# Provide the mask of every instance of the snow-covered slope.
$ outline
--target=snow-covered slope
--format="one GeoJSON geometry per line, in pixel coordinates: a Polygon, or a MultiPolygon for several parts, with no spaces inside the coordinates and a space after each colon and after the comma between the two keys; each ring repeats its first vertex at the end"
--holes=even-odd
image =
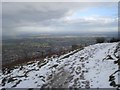
{"type": "MultiPolygon", "coordinates": [[[[115,52],[117,44],[119,43],[104,43],[102,44],[97,44],[86,47],[82,50],[77,52],[72,55],[71,52],[69,57],[65,58],[64,57],[65,55],[58,57],[46,58],[44,63],[42,63],[39,61],[35,61],[26,65],[20,66],[16,66],[14,69],[10,70],[7,69],[3,72],[5,73],[0,73],[0,82],[3,88],[8,88],[12,87],[19,88],[39,88],[43,87],[48,88],[46,87],[60,88],[58,87],[65,88],[71,88],[69,87],[78,88],[113,88],[108,84],[110,84],[109,80],[109,76],[118,69],[118,65],[114,64],[114,61],[117,60],[118,55],[118,51],[116,52],[115,52]]],[[[70,54],[65,54],[68,55],[70,54]]],[[[116,80],[117,82],[117,77],[116,80]]]]}

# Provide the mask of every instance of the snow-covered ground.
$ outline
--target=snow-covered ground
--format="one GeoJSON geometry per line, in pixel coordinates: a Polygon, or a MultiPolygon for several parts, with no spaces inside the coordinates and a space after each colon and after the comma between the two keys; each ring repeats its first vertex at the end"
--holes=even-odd
{"type": "MultiPolygon", "coordinates": [[[[5,88],[12,88],[10,87],[19,88],[39,88],[43,87],[45,88],[49,87],[58,88],[71,88],[69,87],[76,88],[114,88],[109,85],[110,84],[109,80],[109,76],[117,70],[118,70],[118,65],[114,64],[114,60],[115,62],[117,60],[116,56],[118,56],[118,50],[115,54],[116,46],[119,44],[117,43],[104,43],[100,44],[97,44],[86,47],[82,50],[81,50],[66,58],[62,58],[66,55],[59,56],[61,57],[56,57],[46,58],[44,63],[40,63],[40,61],[37,61],[31,62],[26,65],[20,66],[16,66],[14,69],[10,70],[5,69],[4,73],[0,73],[0,82],[2,87],[5,88]]],[[[118,80],[118,78],[116,78],[116,83],[118,80]]],[[[72,53],[71,51],[70,55],[72,53]]],[[[115,76],[118,77],[118,75],[115,76]]],[[[68,55],[70,54],[65,54],[68,55]]]]}

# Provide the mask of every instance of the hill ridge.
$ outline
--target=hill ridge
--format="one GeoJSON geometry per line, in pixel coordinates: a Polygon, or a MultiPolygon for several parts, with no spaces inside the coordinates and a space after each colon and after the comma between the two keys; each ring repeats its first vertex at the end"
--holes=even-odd
{"type": "MultiPolygon", "coordinates": [[[[40,61],[36,61],[32,63],[28,63],[28,65],[20,66],[16,67],[12,70],[8,70],[6,69],[3,74],[2,72],[0,75],[0,80],[3,87],[4,88],[8,88],[12,87],[19,88],[53,88],[71,88],[69,87],[76,88],[113,88],[108,84],[110,84],[109,80],[109,76],[115,71],[118,69],[118,66],[114,64],[114,60],[115,62],[118,58],[117,59],[118,54],[118,50],[116,53],[115,51],[118,44],[119,43],[103,43],[101,44],[97,44],[88,46],[81,50],[66,58],[62,59],[65,55],[63,55],[60,57],[56,57],[46,58],[44,63],[40,63],[40,61]]],[[[118,81],[116,78],[116,82],[118,81]]]]}

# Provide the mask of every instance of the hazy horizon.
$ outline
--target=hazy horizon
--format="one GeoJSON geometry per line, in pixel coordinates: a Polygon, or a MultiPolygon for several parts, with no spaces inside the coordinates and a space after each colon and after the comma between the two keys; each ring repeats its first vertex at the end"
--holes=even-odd
{"type": "Polygon", "coordinates": [[[109,36],[113,35],[114,36],[118,34],[118,3],[116,2],[88,2],[74,2],[76,3],[64,2],[59,3],[49,2],[45,3],[45,2],[34,3],[28,2],[6,2],[8,3],[3,2],[2,9],[2,27],[3,31],[2,33],[3,37],[21,37],[25,35],[27,36],[38,35],[46,34],[55,35],[91,35],[89,36],[96,35],[104,35],[109,36]]]}

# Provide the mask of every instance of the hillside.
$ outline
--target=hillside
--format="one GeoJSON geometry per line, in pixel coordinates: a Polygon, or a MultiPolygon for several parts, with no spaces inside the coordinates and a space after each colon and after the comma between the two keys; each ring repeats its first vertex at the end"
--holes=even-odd
{"type": "MultiPolygon", "coordinates": [[[[46,58],[44,62],[42,63],[39,61],[30,62],[26,65],[13,67],[15,68],[13,69],[7,69],[2,72],[4,73],[0,73],[0,81],[3,88],[8,88],[12,87],[17,88],[39,88],[43,87],[48,88],[46,87],[60,88],[58,87],[67,88],[71,88],[69,87],[76,88],[114,88],[109,85],[110,84],[109,80],[109,76],[117,70],[118,70],[118,65],[113,63],[115,62],[114,61],[118,60],[118,51],[120,50],[118,46],[118,43],[104,43],[100,44],[97,44],[86,47],[82,50],[78,51],[74,51],[67,54],[59,57],[55,56],[50,58],[46,58]]],[[[118,80],[118,75],[116,75],[116,83],[118,80]]]]}

